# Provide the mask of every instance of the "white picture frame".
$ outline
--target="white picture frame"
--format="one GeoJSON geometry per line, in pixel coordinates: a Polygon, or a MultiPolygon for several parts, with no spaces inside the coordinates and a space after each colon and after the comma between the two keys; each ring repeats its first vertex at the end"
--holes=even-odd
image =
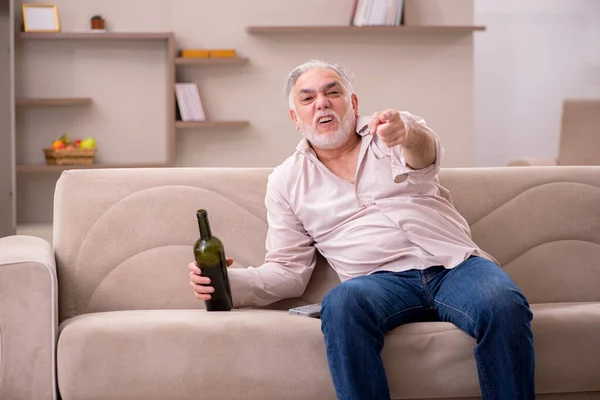
{"type": "Polygon", "coordinates": [[[22,4],[23,26],[24,32],[59,32],[60,28],[58,14],[56,5],[44,4],[22,4]]]}

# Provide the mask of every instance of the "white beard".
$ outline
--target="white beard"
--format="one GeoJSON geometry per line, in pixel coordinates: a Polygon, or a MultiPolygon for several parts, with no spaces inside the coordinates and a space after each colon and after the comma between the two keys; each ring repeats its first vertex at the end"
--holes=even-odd
{"type": "Polygon", "coordinates": [[[337,148],[345,144],[354,133],[352,129],[355,123],[356,119],[352,105],[351,103],[345,113],[343,120],[340,117],[335,111],[331,110],[318,112],[315,116],[312,126],[309,126],[298,119],[298,125],[303,136],[314,146],[321,149],[328,150],[337,148]],[[319,133],[316,127],[319,119],[326,115],[333,115],[338,123],[338,128],[335,132],[319,133]]]}

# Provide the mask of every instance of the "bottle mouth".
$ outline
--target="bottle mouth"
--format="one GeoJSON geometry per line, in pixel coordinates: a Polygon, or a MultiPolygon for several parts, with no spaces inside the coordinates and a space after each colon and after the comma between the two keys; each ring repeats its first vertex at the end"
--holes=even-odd
{"type": "Polygon", "coordinates": [[[207,215],[207,211],[204,209],[198,209],[197,211],[197,215],[202,216],[203,216],[207,215]]]}

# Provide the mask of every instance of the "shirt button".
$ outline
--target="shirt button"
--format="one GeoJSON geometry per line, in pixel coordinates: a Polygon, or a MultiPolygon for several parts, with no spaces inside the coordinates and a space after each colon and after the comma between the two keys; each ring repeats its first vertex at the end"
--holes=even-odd
{"type": "Polygon", "coordinates": [[[405,232],[409,230],[409,228],[405,226],[402,227],[403,231],[405,231],[405,232]]]}
{"type": "Polygon", "coordinates": [[[363,196],[363,194],[359,192],[358,195],[359,198],[362,198],[363,196]]]}

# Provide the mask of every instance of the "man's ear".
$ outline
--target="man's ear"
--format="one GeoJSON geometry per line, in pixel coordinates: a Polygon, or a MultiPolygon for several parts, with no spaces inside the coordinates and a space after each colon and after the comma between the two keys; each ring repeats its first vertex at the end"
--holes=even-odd
{"type": "Polygon", "coordinates": [[[295,127],[296,130],[300,130],[300,126],[298,123],[298,117],[296,113],[293,109],[290,109],[289,111],[290,117],[294,123],[295,127]]]}
{"type": "Polygon", "coordinates": [[[351,97],[351,100],[355,116],[357,117],[359,116],[358,103],[358,99],[356,94],[354,92],[351,97]]]}

